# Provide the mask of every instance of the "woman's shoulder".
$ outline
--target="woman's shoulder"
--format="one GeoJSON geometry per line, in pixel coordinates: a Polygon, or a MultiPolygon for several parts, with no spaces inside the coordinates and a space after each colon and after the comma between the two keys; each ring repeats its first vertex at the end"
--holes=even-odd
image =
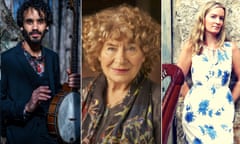
{"type": "Polygon", "coordinates": [[[237,48],[237,43],[234,41],[225,41],[223,45],[225,46],[223,47],[227,47],[228,49],[228,47],[233,49],[237,48]]]}
{"type": "Polygon", "coordinates": [[[94,77],[86,77],[82,78],[82,99],[84,102],[87,98],[87,95],[89,91],[89,87],[88,87],[90,83],[94,80],[94,77]]]}
{"type": "Polygon", "coordinates": [[[152,81],[153,80],[149,80],[151,84],[152,88],[151,87],[152,91],[152,96],[153,100],[156,99],[156,100],[160,99],[161,96],[160,93],[161,88],[160,90],[160,84],[157,83],[152,81]]]}
{"type": "Polygon", "coordinates": [[[233,42],[229,41],[225,41],[223,44],[223,46],[229,48],[227,47],[232,47],[233,43],[232,45],[233,42]]]}
{"type": "Polygon", "coordinates": [[[233,54],[238,52],[239,50],[237,43],[234,41],[225,41],[223,45],[224,49],[229,52],[233,54]]]}
{"type": "Polygon", "coordinates": [[[239,49],[237,43],[238,42],[231,42],[232,49],[234,50],[238,50],[239,49]]]}
{"type": "Polygon", "coordinates": [[[180,47],[181,47],[181,53],[179,57],[180,58],[179,61],[181,58],[182,57],[184,59],[187,57],[191,58],[193,54],[193,49],[194,45],[191,40],[188,39],[186,40],[182,43],[180,47]]]}
{"type": "Polygon", "coordinates": [[[194,44],[193,43],[190,39],[188,39],[184,41],[182,45],[182,49],[183,49],[189,52],[192,52],[192,48],[194,44]]]}

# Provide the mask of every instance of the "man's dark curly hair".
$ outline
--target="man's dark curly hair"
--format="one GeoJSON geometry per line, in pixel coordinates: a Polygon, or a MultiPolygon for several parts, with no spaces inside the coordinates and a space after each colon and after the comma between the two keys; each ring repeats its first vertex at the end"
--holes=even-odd
{"type": "Polygon", "coordinates": [[[19,27],[22,27],[23,25],[24,16],[24,12],[30,8],[32,8],[36,9],[41,17],[43,17],[41,13],[42,12],[44,13],[47,26],[51,25],[52,23],[52,15],[49,5],[42,0],[28,0],[24,2],[20,7],[17,12],[17,23],[19,27]]]}

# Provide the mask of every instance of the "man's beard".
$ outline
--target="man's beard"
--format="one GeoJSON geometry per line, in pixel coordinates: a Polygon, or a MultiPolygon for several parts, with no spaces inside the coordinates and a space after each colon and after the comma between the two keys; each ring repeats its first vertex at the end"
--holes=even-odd
{"type": "Polygon", "coordinates": [[[22,33],[24,38],[29,44],[30,45],[37,45],[41,44],[41,42],[46,32],[47,31],[41,32],[40,32],[36,30],[34,30],[28,33],[25,29],[22,31],[22,33]],[[34,38],[33,37],[31,40],[30,35],[35,34],[36,34],[36,33],[41,35],[41,38],[40,39],[34,38]]]}

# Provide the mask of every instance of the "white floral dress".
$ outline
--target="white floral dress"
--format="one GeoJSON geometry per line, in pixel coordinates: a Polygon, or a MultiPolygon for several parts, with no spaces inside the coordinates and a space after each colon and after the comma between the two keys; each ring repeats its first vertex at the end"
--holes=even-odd
{"type": "Polygon", "coordinates": [[[183,113],[182,118],[182,124],[185,137],[189,144],[233,144],[233,130],[234,108],[234,104],[231,92],[228,86],[230,81],[230,77],[232,68],[232,52],[231,43],[225,41],[223,48],[215,50],[212,50],[205,47],[202,54],[193,56],[192,59],[192,65],[191,69],[193,85],[187,94],[184,101],[183,113]]]}

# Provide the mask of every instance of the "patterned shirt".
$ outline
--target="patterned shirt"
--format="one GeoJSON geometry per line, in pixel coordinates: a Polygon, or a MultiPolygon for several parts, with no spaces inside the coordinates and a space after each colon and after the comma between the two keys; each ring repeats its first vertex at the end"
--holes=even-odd
{"type": "Polygon", "coordinates": [[[45,72],[44,68],[45,62],[44,56],[34,57],[36,56],[31,56],[28,52],[24,50],[24,55],[26,56],[27,60],[34,70],[39,76],[43,76],[44,70],[45,72]]]}

